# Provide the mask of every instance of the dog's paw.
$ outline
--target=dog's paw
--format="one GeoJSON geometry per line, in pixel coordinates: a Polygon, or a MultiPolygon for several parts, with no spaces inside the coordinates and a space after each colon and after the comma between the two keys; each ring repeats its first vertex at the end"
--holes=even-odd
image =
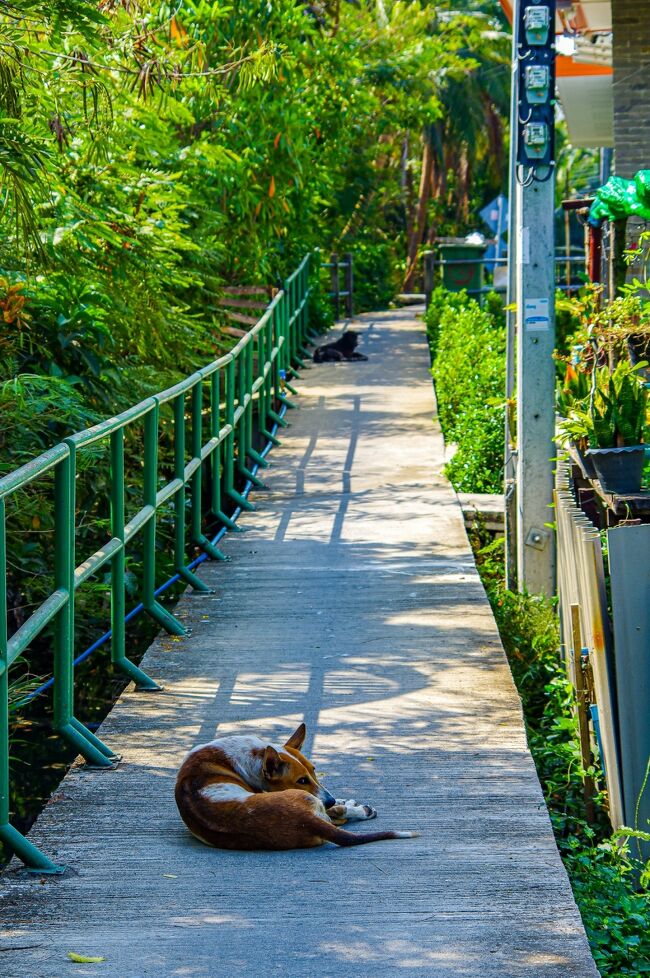
{"type": "Polygon", "coordinates": [[[337,809],[340,806],[345,812],[345,818],[348,820],[369,820],[377,817],[377,811],[370,806],[366,805],[360,804],[354,799],[338,800],[336,802],[337,809]]]}

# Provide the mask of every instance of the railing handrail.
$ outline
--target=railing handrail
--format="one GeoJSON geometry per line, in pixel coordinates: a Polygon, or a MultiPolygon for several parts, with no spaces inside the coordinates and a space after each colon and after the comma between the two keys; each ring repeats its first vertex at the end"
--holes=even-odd
{"type": "Polygon", "coordinates": [[[46,874],[62,870],[10,824],[8,675],[11,666],[50,622],[54,622],[54,675],[52,682],[54,694],[54,729],[95,767],[113,767],[117,755],[74,716],[74,665],[110,637],[113,665],[142,689],[157,690],[159,686],[126,656],[125,613],[125,553],[135,535],[143,534],[143,576],[141,608],[172,634],[184,634],[183,625],[156,600],[162,588],[156,588],[156,521],[159,508],[174,501],[174,562],[177,578],[198,591],[210,590],[192,571],[198,560],[187,563],[185,555],[188,544],[212,559],[225,559],[215,542],[206,538],[202,525],[206,516],[232,530],[235,521],[221,508],[224,496],[242,510],[255,508],[239,490],[237,478],[257,487],[263,485],[255,472],[269,463],[253,446],[253,409],[257,405],[258,429],[270,444],[279,444],[273,431],[286,424],[281,413],[293,405],[284,392],[296,393],[287,380],[302,363],[307,338],[310,254],[291,273],[256,323],[230,351],[169,388],[149,396],[124,411],[72,435],[0,479],[0,839],[30,867],[46,874]],[[49,472],[54,472],[54,582],[52,590],[11,637],[7,636],[7,594],[6,499],[49,472]],[[75,489],[77,452],[106,439],[110,444],[110,531],[103,545],[76,565],[76,522],[75,489]],[[75,592],[85,581],[108,563],[111,569],[111,629],[79,657],[74,657],[75,592]],[[135,422],[143,422],[143,499],[139,509],[127,522],[125,514],[124,431],[135,422]],[[168,403],[173,407],[173,475],[160,487],[158,457],[160,407],[168,403]],[[202,502],[202,476],[205,465],[211,466],[210,503],[206,512],[202,502]],[[189,452],[185,450],[189,415],[191,422],[189,452]],[[190,490],[189,521],[186,517],[185,495],[190,490]]]}
{"type": "Polygon", "coordinates": [[[0,478],[0,500],[4,500],[9,495],[32,482],[39,476],[53,468],[63,458],[69,454],[69,448],[63,442],[50,448],[40,455],[0,478]]]}
{"type": "MultiPolygon", "coordinates": [[[[433,259],[432,264],[437,267],[443,266],[490,265],[507,265],[509,260],[507,257],[483,257],[479,258],[455,259],[433,259]]],[[[584,254],[560,255],[556,254],[554,260],[556,264],[577,263],[586,265],[586,260],[584,254]]]]}

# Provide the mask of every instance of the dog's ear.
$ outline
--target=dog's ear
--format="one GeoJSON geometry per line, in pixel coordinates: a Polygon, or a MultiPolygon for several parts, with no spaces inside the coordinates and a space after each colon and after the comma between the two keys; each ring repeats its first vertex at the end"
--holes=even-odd
{"type": "Polygon", "coordinates": [[[306,727],[303,721],[296,730],[286,742],[285,745],[288,748],[292,748],[299,751],[304,742],[306,735],[306,727]]]}
{"type": "Polygon", "coordinates": [[[262,772],[265,779],[270,780],[280,777],[284,774],[288,766],[281,758],[277,751],[273,746],[269,745],[265,749],[262,766],[262,772]]]}

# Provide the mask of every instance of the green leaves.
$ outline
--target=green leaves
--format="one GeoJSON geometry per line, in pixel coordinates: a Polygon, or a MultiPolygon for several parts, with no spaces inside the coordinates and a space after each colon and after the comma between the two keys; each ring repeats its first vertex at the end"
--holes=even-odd
{"type": "Polygon", "coordinates": [[[448,293],[440,289],[435,292],[426,317],[427,330],[433,359],[432,373],[434,378],[440,423],[447,442],[457,444],[457,450],[446,467],[446,473],[459,492],[502,492],[505,370],[505,325],[501,309],[493,316],[465,293],[448,293]]]}
{"type": "Polygon", "coordinates": [[[597,367],[593,383],[593,391],[588,398],[582,398],[574,408],[569,411],[569,418],[560,426],[563,437],[576,441],[580,438],[585,438],[591,448],[607,448],[633,446],[642,444],[647,423],[648,403],[648,392],[640,372],[646,365],[644,361],[633,366],[626,360],[620,360],[612,372],[608,366],[597,367]]]}
{"type": "Polygon", "coordinates": [[[67,957],[71,962],[78,963],[100,963],[106,960],[103,956],[91,956],[83,955],[73,952],[67,952],[67,957]]]}

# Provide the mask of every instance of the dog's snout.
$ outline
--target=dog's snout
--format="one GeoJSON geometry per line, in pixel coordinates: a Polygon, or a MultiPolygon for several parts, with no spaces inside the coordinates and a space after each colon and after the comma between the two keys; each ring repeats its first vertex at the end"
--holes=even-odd
{"type": "Polygon", "coordinates": [[[325,789],[321,789],[322,793],[320,799],[323,803],[326,809],[330,808],[336,803],[336,799],[327,791],[325,789]]]}

